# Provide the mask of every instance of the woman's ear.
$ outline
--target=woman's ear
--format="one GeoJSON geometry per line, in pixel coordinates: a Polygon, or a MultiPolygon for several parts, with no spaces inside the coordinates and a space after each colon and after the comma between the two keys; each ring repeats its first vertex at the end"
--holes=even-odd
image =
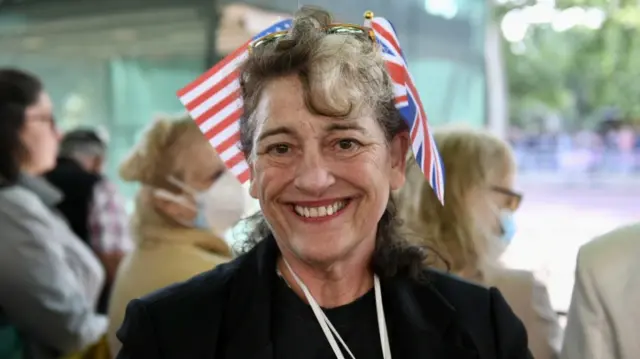
{"type": "Polygon", "coordinates": [[[391,165],[390,184],[392,190],[397,190],[403,186],[406,178],[405,172],[406,168],[406,159],[409,146],[409,132],[402,132],[394,137],[391,143],[390,150],[391,165]]]}
{"type": "Polygon", "coordinates": [[[161,213],[175,220],[180,223],[184,224],[193,222],[197,214],[197,210],[194,204],[189,203],[183,196],[177,195],[162,189],[159,189],[154,192],[152,199],[153,206],[161,213]]]}

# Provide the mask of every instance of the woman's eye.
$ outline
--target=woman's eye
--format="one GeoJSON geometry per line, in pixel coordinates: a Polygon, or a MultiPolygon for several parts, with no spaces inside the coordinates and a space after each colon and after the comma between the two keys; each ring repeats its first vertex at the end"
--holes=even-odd
{"type": "Polygon", "coordinates": [[[268,152],[272,154],[279,155],[287,154],[291,150],[289,145],[284,144],[277,144],[269,147],[268,152]]]}
{"type": "Polygon", "coordinates": [[[336,146],[341,150],[347,151],[356,149],[361,145],[358,141],[351,139],[342,139],[338,141],[337,140],[336,146]]]}

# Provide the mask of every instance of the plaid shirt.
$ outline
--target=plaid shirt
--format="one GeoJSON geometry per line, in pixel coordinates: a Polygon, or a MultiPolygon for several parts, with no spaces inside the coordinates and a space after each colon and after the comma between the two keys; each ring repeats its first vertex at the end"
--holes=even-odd
{"type": "Polygon", "coordinates": [[[129,218],[126,212],[123,199],[118,192],[114,184],[105,179],[94,186],[93,201],[92,201],[89,214],[89,225],[91,242],[91,246],[97,253],[129,252],[133,246],[129,230],[129,218]]]}

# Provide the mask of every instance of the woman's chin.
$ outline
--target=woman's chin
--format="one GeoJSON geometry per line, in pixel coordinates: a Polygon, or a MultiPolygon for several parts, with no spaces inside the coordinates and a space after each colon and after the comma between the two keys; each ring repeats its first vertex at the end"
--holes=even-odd
{"type": "Polygon", "coordinates": [[[349,256],[352,249],[348,243],[336,243],[336,239],[341,237],[315,236],[306,239],[304,244],[298,246],[294,245],[294,252],[297,257],[304,262],[307,263],[320,266],[335,263],[349,256]]]}

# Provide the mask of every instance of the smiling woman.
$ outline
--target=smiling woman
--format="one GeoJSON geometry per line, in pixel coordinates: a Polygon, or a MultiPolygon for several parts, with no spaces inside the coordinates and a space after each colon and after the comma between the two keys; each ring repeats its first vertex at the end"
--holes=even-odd
{"type": "Polygon", "coordinates": [[[124,346],[118,358],[162,357],[167,358],[377,358],[484,358],[528,358],[526,333],[497,290],[482,288],[426,268],[427,250],[409,243],[403,235],[390,194],[404,185],[409,136],[407,126],[395,107],[393,87],[382,56],[369,28],[333,22],[328,12],[315,8],[304,7],[297,13],[290,31],[272,34],[253,42],[242,70],[240,85],[245,108],[239,124],[241,146],[251,170],[250,195],[259,201],[262,212],[254,217],[246,253],[228,265],[130,304],[126,319],[118,335],[124,346]]]}

